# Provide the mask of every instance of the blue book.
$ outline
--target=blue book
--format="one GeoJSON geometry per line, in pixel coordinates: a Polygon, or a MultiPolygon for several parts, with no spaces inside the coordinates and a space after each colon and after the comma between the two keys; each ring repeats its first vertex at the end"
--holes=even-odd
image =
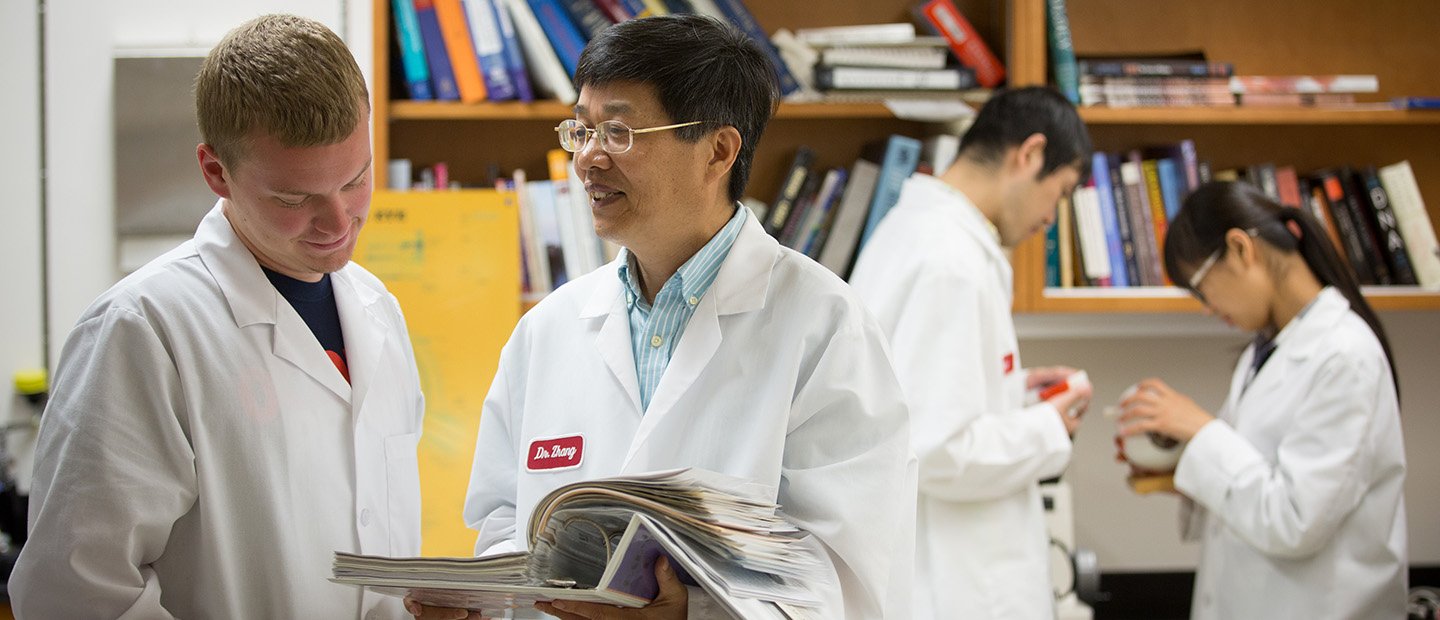
{"type": "Polygon", "coordinates": [[[507,67],[504,55],[504,42],[498,22],[497,8],[492,0],[462,0],[486,91],[487,100],[498,101],[515,99],[517,95],[516,88],[507,67]]]}
{"type": "Polygon", "coordinates": [[[1396,108],[1403,109],[1425,109],[1427,110],[1440,109],[1440,97],[1398,97],[1392,99],[1392,103],[1396,108]]]}
{"type": "Polygon", "coordinates": [[[800,90],[799,83],[781,58],[778,52],[752,14],[741,0],[715,0],[715,4],[726,17],[728,21],[754,40],[767,55],[775,71],[781,94],[788,95],[800,90]]]}
{"type": "Polygon", "coordinates": [[[1111,267],[1111,285],[1117,287],[1124,287],[1129,285],[1125,256],[1113,189],[1111,182],[1109,158],[1104,152],[1095,152],[1092,157],[1092,167],[1091,176],[1094,181],[1099,204],[1099,208],[1111,267]]]}
{"type": "Polygon", "coordinates": [[[433,100],[434,96],[430,82],[430,75],[415,8],[410,0],[392,0],[392,13],[398,42],[401,53],[404,76],[408,95],[413,100],[433,100]]]}
{"type": "Polygon", "coordinates": [[[594,38],[612,23],[592,0],[562,0],[561,4],[571,20],[578,28],[587,41],[594,38]]]}
{"type": "Polygon", "coordinates": [[[1173,221],[1183,202],[1182,197],[1185,193],[1182,180],[1174,160],[1169,158],[1164,158],[1156,161],[1157,172],[1167,221],[1173,221]]]}
{"type": "Polygon", "coordinates": [[[513,21],[507,9],[498,1],[491,0],[503,46],[502,52],[505,69],[514,87],[517,99],[526,103],[534,101],[534,93],[531,86],[521,44],[517,37],[513,21]]]}
{"type": "Polygon", "coordinates": [[[916,170],[922,146],[920,140],[900,135],[891,135],[886,142],[871,143],[865,147],[865,158],[881,162],[880,175],[868,211],[866,223],[858,247],[863,248],[868,239],[883,218],[898,200],[903,183],[916,170]],[[883,147],[883,156],[876,152],[883,147]]]}
{"type": "Polygon", "coordinates": [[[561,5],[561,0],[526,0],[571,79],[575,75],[579,57],[587,42],[561,5]]]}
{"type": "Polygon", "coordinates": [[[434,97],[439,100],[459,100],[460,96],[458,88],[435,10],[433,0],[414,0],[413,6],[415,10],[420,33],[425,47],[425,55],[429,65],[434,88],[434,97]]]}
{"type": "MultiPolygon", "coordinates": [[[[1045,266],[1044,273],[1044,286],[1048,288],[1057,288],[1061,287],[1059,247],[1059,229],[1058,221],[1050,224],[1046,229],[1044,239],[1045,266]]],[[[1061,207],[1069,207],[1068,202],[1061,207]]]]}
{"type": "Polygon", "coordinates": [[[646,17],[650,16],[649,8],[645,4],[643,0],[618,0],[618,2],[625,11],[636,18],[646,17]]]}

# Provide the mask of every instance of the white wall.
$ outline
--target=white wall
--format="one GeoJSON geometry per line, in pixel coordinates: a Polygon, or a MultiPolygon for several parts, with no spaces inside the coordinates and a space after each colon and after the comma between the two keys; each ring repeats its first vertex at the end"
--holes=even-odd
{"type": "MultiPolygon", "coordinates": [[[[4,266],[5,301],[0,304],[0,378],[7,382],[16,370],[45,367],[42,313],[40,195],[40,108],[39,35],[37,5],[33,0],[0,1],[0,75],[5,75],[11,92],[0,98],[0,194],[0,265],[4,266]]],[[[28,489],[29,456],[34,434],[19,431],[6,438],[7,446],[17,458],[16,471],[25,474],[20,481],[21,489],[28,489]]],[[[29,406],[7,389],[0,391],[0,421],[22,419],[32,414],[29,406]]]]}
{"type": "MultiPolygon", "coordinates": [[[[1077,435],[1075,454],[1067,477],[1075,492],[1075,523],[1078,545],[1096,551],[1104,571],[1193,570],[1198,548],[1178,542],[1178,500],[1171,496],[1136,496],[1124,482],[1126,467],[1114,462],[1113,424],[1099,416],[1100,408],[1117,400],[1120,392],[1140,378],[1157,375],[1213,412],[1224,400],[1235,360],[1248,340],[1244,335],[1225,330],[1216,320],[1198,316],[1152,317],[1073,317],[1058,320],[1068,325],[1065,336],[1056,331],[1054,317],[1021,317],[1021,356],[1027,366],[1065,364],[1086,369],[1095,385],[1095,399],[1091,414],[1077,435]],[[1135,329],[1137,322],[1149,336],[1114,337],[1112,333],[1135,329]]],[[[1403,425],[1408,462],[1406,493],[1411,564],[1440,565],[1440,492],[1440,405],[1440,383],[1435,380],[1440,354],[1440,312],[1393,312],[1381,314],[1392,344],[1401,381],[1403,425]]]]}

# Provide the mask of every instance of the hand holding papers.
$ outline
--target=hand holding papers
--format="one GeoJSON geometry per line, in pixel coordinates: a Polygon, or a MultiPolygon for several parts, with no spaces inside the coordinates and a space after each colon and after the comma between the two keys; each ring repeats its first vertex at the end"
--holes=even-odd
{"type": "Polygon", "coordinates": [[[411,597],[426,605],[491,610],[528,606],[536,601],[573,600],[640,608],[657,595],[654,562],[661,555],[667,556],[680,581],[703,588],[734,617],[785,617],[777,605],[805,608],[819,603],[802,583],[825,578],[824,566],[814,545],[803,544],[807,536],[785,521],[774,503],[756,498],[770,495],[765,487],[703,470],[685,469],[588,481],[557,488],[537,504],[527,528],[531,551],[475,558],[388,558],[335,553],[334,582],[365,586],[386,594],[411,597]]]}

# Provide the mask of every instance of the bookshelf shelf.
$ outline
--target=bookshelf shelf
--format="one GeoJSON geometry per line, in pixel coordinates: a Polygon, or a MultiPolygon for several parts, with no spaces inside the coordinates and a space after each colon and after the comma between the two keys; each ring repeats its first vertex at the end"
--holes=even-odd
{"type": "Polygon", "coordinates": [[[1440,112],[1428,110],[1305,108],[1192,107],[1188,108],[1160,107],[1115,108],[1096,106],[1080,108],[1081,117],[1090,125],[1365,125],[1425,125],[1440,126],[1440,112]]]}
{"type": "MultiPolygon", "coordinates": [[[[1031,311],[1080,313],[1089,312],[1194,313],[1203,311],[1203,307],[1184,290],[1176,287],[1138,287],[1134,288],[1044,288],[1037,299],[1031,301],[1031,311]]],[[[1364,287],[1363,291],[1370,303],[1378,310],[1440,310],[1440,293],[1412,286],[1388,286],[1384,287],[1364,287]]]]}
{"type": "MultiPolygon", "coordinates": [[[[472,120],[483,121],[506,120],[560,120],[573,116],[571,106],[555,101],[538,101],[531,103],[509,102],[487,102],[476,104],[466,104],[450,102],[396,100],[389,102],[389,119],[394,120],[472,120]]],[[[883,103],[857,102],[837,103],[833,102],[795,103],[786,102],[779,105],[775,119],[893,119],[894,115],[883,103]]],[[[974,103],[971,98],[962,98],[968,102],[974,103]]]]}

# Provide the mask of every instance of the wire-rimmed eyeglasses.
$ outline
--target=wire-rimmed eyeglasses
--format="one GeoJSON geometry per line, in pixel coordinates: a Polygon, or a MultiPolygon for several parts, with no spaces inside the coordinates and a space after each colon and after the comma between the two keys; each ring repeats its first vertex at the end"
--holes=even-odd
{"type": "MultiPolygon", "coordinates": [[[[1202,302],[1206,301],[1202,293],[1198,289],[1213,267],[1223,255],[1226,249],[1226,245],[1222,245],[1209,255],[1192,274],[1188,281],[1188,287],[1192,293],[1202,302]]],[[[1254,228],[1244,230],[1248,235],[1254,238],[1258,233],[1258,229],[1254,228]]]]}
{"type": "Polygon", "coordinates": [[[583,149],[592,137],[597,137],[601,150],[610,154],[622,154],[633,148],[633,135],[681,128],[701,124],[707,121],[696,121],[646,128],[634,129],[617,120],[608,120],[599,122],[594,129],[575,119],[567,119],[555,127],[561,147],[567,152],[576,153],[583,149]]]}

